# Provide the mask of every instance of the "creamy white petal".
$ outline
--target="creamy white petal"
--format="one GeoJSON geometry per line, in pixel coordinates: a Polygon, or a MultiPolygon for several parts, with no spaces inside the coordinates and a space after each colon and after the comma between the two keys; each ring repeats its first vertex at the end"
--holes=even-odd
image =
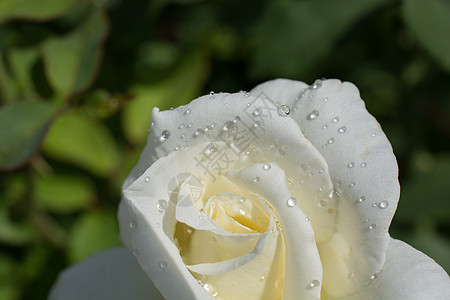
{"type": "MultiPolygon", "coordinates": [[[[286,253],[286,266],[284,282],[283,299],[320,299],[322,275],[322,266],[318,250],[316,246],[313,229],[309,220],[297,204],[297,200],[293,198],[287,186],[285,172],[275,163],[270,163],[270,170],[263,164],[255,164],[239,172],[234,170],[229,173],[236,181],[241,181],[248,187],[251,192],[261,195],[274,210],[274,214],[281,225],[282,230],[280,234],[282,235],[285,241],[286,253]],[[254,181],[255,176],[259,177],[258,181],[254,181]]],[[[307,198],[302,201],[308,201],[307,198]]]]}
{"type": "Polygon", "coordinates": [[[49,296],[49,300],[77,300],[84,299],[107,300],[121,300],[125,299],[142,300],[165,300],[148,277],[142,270],[134,257],[127,249],[121,248],[115,248],[100,252],[72,266],[61,273],[49,296]]]}
{"type": "Polygon", "coordinates": [[[386,261],[381,273],[364,289],[360,292],[349,297],[341,298],[334,298],[330,297],[324,300],[370,300],[374,299],[385,300],[400,300],[404,299],[413,300],[437,300],[450,299],[450,279],[447,273],[432,259],[402,241],[391,239],[387,250],[386,261]]]}
{"type": "Polygon", "coordinates": [[[327,241],[319,241],[318,245],[324,267],[324,288],[330,295],[341,296],[355,292],[370,281],[370,277],[382,268],[385,257],[385,251],[389,242],[388,228],[397,205],[399,195],[398,172],[396,160],[389,142],[377,122],[367,111],[357,89],[353,84],[336,80],[317,81],[312,85],[299,91],[299,84],[288,80],[275,80],[259,86],[257,90],[282,103],[287,103],[296,97],[295,106],[291,108],[293,118],[297,120],[305,136],[320,152],[327,162],[331,178],[340,195],[338,201],[335,234],[327,241]],[[286,90],[295,90],[288,94],[286,90]]]}

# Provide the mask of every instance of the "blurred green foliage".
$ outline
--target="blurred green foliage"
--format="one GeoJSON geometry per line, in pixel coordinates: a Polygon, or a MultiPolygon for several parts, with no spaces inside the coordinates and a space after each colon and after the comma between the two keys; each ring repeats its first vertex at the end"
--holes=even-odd
{"type": "Polygon", "coordinates": [[[450,195],[448,186],[450,171],[450,3],[446,0],[358,1],[354,0],[248,1],[156,0],[152,1],[94,0],[0,0],[0,294],[3,300],[24,299],[44,299],[57,275],[66,265],[80,260],[98,250],[119,244],[116,211],[120,196],[120,186],[130,169],[134,165],[145,142],[152,106],[166,109],[180,105],[210,91],[235,91],[252,88],[256,84],[268,79],[284,77],[310,82],[319,77],[338,78],[355,83],[359,88],[369,110],[380,122],[392,143],[399,162],[402,197],[390,231],[393,236],[402,239],[428,254],[450,272],[450,195]]]}

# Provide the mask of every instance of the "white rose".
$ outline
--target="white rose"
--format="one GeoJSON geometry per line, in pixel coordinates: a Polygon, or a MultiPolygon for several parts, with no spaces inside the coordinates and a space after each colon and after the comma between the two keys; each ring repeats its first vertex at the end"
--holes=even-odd
{"type": "Polygon", "coordinates": [[[402,242],[389,237],[388,228],[397,206],[399,191],[397,164],[389,142],[376,121],[367,111],[354,84],[334,80],[316,81],[311,87],[301,82],[279,79],[259,85],[249,93],[222,93],[203,96],[186,105],[170,111],[153,110],[151,128],[147,144],[138,163],[124,184],[122,201],[119,210],[122,240],[129,250],[115,249],[102,252],[65,271],[51,292],[51,299],[254,299],[450,299],[450,280],[445,271],[430,258],[402,242]]]}

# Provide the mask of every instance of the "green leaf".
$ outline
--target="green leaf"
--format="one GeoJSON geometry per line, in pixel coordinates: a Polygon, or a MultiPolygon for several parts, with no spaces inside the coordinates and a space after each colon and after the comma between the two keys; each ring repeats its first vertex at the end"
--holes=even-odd
{"type": "Polygon", "coordinates": [[[25,102],[15,102],[0,109],[0,170],[9,169],[16,167],[24,163],[35,152],[41,141],[51,120],[55,114],[58,107],[54,104],[43,102],[23,101],[25,102]]]}
{"type": "Polygon", "coordinates": [[[423,155],[418,157],[416,162],[420,169],[415,172],[416,176],[402,184],[402,191],[398,209],[395,218],[400,221],[407,222],[416,221],[420,219],[432,218],[433,219],[441,218],[447,221],[450,214],[450,190],[448,187],[448,180],[450,172],[450,156],[432,157],[424,157],[423,155]]]}
{"type": "Polygon", "coordinates": [[[87,207],[92,204],[95,197],[95,193],[93,183],[88,178],[79,176],[59,174],[46,177],[44,177],[37,175],[34,182],[35,186],[34,193],[34,199],[37,205],[49,211],[56,213],[72,213],[87,207]]]}
{"type": "Polygon", "coordinates": [[[23,99],[30,98],[36,98],[36,94],[34,91],[34,85],[31,77],[33,64],[35,63],[38,58],[38,52],[36,48],[18,48],[20,49],[15,49],[9,53],[9,61],[14,74],[15,80],[17,81],[19,90],[19,94],[23,99]]]}
{"type": "Polygon", "coordinates": [[[72,111],[63,115],[55,121],[43,143],[43,149],[46,154],[54,158],[77,165],[97,175],[106,176],[112,172],[119,162],[119,152],[112,135],[103,124],[87,117],[79,112],[72,111]]]}
{"type": "Polygon", "coordinates": [[[118,223],[115,211],[106,210],[89,212],[79,217],[72,226],[72,227],[69,237],[69,245],[68,252],[69,260],[74,263],[81,260],[98,251],[103,249],[120,245],[119,238],[119,234],[118,223]]]}
{"type": "Polygon", "coordinates": [[[178,106],[187,103],[199,95],[204,83],[204,81],[208,74],[208,69],[205,56],[203,51],[197,51],[187,56],[173,74],[163,81],[151,85],[143,86],[136,86],[131,93],[136,94],[136,98],[125,107],[122,117],[122,124],[125,135],[131,143],[141,144],[146,140],[150,123],[151,110],[156,106],[161,106],[160,109],[167,109],[173,106],[178,106]]]}
{"type": "Polygon", "coordinates": [[[47,0],[43,1],[27,0],[2,0],[0,3],[0,23],[12,18],[31,19],[29,20],[41,21],[53,18],[58,16],[64,13],[68,10],[75,4],[79,1],[77,0],[47,0]]]}
{"type": "Polygon", "coordinates": [[[48,40],[42,45],[42,51],[46,73],[49,81],[58,94],[65,99],[75,93],[82,91],[88,87],[94,79],[100,63],[102,43],[108,30],[107,22],[100,9],[97,8],[92,10],[91,14],[81,26],[74,31],[62,37],[55,37],[48,40]]]}
{"type": "Polygon", "coordinates": [[[0,242],[5,243],[11,245],[23,245],[28,244],[33,241],[36,237],[36,232],[32,224],[28,220],[16,221],[11,220],[7,210],[4,208],[0,208],[0,242]]]}
{"type": "Polygon", "coordinates": [[[420,0],[405,0],[403,7],[403,17],[406,24],[422,46],[448,71],[450,72],[450,7],[449,1],[435,0],[430,0],[426,1],[420,0]]]}
{"type": "Polygon", "coordinates": [[[255,43],[255,54],[252,61],[252,74],[258,76],[272,76],[291,77],[302,76],[312,69],[324,57],[329,53],[336,42],[355,22],[366,14],[378,8],[390,0],[369,0],[365,1],[355,0],[324,0],[320,1],[314,0],[306,0],[304,1],[273,1],[268,6],[262,20],[258,24],[254,33],[255,43]]]}

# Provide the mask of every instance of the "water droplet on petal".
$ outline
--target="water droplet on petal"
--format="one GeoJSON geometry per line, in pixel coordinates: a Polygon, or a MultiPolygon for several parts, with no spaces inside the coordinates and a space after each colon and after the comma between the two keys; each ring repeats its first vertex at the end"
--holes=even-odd
{"type": "Polygon", "coordinates": [[[340,122],[339,121],[339,116],[338,118],[337,116],[333,118],[332,121],[334,123],[340,122]]]}
{"type": "Polygon", "coordinates": [[[285,117],[289,115],[290,114],[290,110],[289,106],[285,105],[280,105],[282,106],[279,106],[277,111],[280,116],[285,117]]]}
{"type": "Polygon", "coordinates": [[[286,203],[288,207],[293,207],[297,205],[297,201],[296,198],[292,197],[290,197],[288,198],[286,203]]]}
{"type": "Polygon", "coordinates": [[[351,184],[350,182],[350,185],[348,186],[353,187],[356,185],[353,181],[351,184]]]}
{"type": "Polygon", "coordinates": [[[150,179],[147,175],[147,177],[145,177],[145,181],[148,182],[150,181],[150,179]]]}
{"type": "Polygon", "coordinates": [[[250,93],[248,92],[244,92],[244,96],[245,98],[249,97],[250,93]]]}
{"type": "Polygon", "coordinates": [[[336,141],[335,140],[334,138],[330,138],[327,142],[328,144],[332,144],[336,141]]]}
{"type": "Polygon", "coordinates": [[[165,261],[161,261],[159,262],[159,266],[162,270],[163,269],[167,268],[167,262],[165,261]]]}
{"type": "Polygon", "coordinates": [[[216,288],[213,285],[206,283],[203,286],[203,288],[213,297],[217,297],[219,294],[216,288]]]}
{"type": "Polygon", "coordinates": [[[259,108],[256,108],[253,112],[253,116],[260,116],[262,113],[262,109],[258,107],[259,108]]]}
{"type": "Polygon", "coordinates": [[[368,230],[372,230],[376,228],[376,224],[372,224],[371,225],[370,224],[368,228],[370,229],[368,230]]]}
{"type": "Polygon", "coordinates": [[[314,110],[309,114],[307,116],[307,120],[313,120],[318,118],[319,116],[319,111],[315,110],[314,110]]]}
{"type": "Polygon", "coordinates": [[[194,124],[190,123],[187,125],[187,128],[191,128],[193,125],[194,124]]]}
{"type": "Polygon", "coordinates": [[[190,107],[189,109],[188,107],[184,113],[184,115],[186,115],[190,113],[191,111],[190,107]]]}
{"type": "Polygon", "coordinates": [[[388,207],[389,206],[389,202],[387,201],[381,201],[378,205],[378,206],[380,209],[384,209],[388,207]]]}
{"type": "Polygon", "coordinates": [[[257,183],[256,182],[260,181],[260,177],[258,176],[256,176],[253,180],[253,182],[257,183]]]}
{"type": "Polygon", "coordinates": [[[362,163],[361,164],[362,169],[363,168],[367,166],[367,164],[368,163],[364,162],[362,163]]]}
{"type": "Polygon", "coordinates": [[[267,171],[271,169],[271,165],[269,164],[264,164],[263,166],[263,170],[267,171]]]}
{"type": "Polygon", "coordinates": [[[328,198],[339,198],[340,194],[340,193],[336,188],[332,188],[334,189],[331,189],[328,196],[330,197],[328,198]]]}
{"type": "Polygon", "coordinates": [[[311,87],[313,89],[317,89],[321,87],[322,85],[322,80],[319,79],[315,80],[315,81],[311,87]]]}
{"type": "Polygon", "coordinates": [[[204,133],[204,130],[202,128],[198,128],[194,133],[194,137],[197,137],[204,133]]]}
{"type": "Polygon", "coordinates": [[[179,128],[180,130],[184,128],[185,124],[181,124],[178,126],[178,130],[179,128]]]}
{"type": "Polygon", "coordinates": [[[365,201],[366,199],[366,197],[364,196],[362,196],[358,198],[357,201],[359,203],[361,203],[365,201]]]}
{"type": "Polygon", "coordinates": [[[260,277],[260,281],[264,281],[266,277],[264,276],[266,275],[263,275],[260,277]]]}
{"type": "Polygon", "coordinates": [[[329,99],[328,98],[324,98],[323,100],[324,102],[328,102],[329,99]]]}
{"type": "Polygon", "coordinates": [[[356,165],[355,164],[354,162],[350,162],[347,166],[348,168],[352,168],[356,165]]]}
{"type": "Polygon", "coordinates": [[[159,200],[157,203],[157,207],[158,211],[162,212],[166,210],[168,206],[168,205],[167,201],[163,200],[159,200]]]}
{"type": "Polygon", "coordinates": [[[133,221],[132,220],[129,224],[129,226],[131,229],[136,228],[136,223],[133,221]]]}
{"type": "Polygon", "coordinates": [[[233,129],[235,126],[235,124],[231,121],[227,121],[224,126],[223,129],[224,131],[228,131],[233,129]]]}
{"type": "Polygon", "coordinates": [[[306,223],[307,222],[311,221],[310,220],[310,219],[307,215],[305,218],[306,223]]]}
{"type": "Polygon", "coordinates": [[[163,141],[167,140],[170,136],[170,132],[167,130],[163,130],[165,131],[162,131],[161,135],[160,140],[163,141]]]}
{"type": "Polygon", "coordinates": [[[347,129],[346,126],[343,126],[338,129],[338,133],[345,133],[347,129]]]}
{"type": "Polygon", "coordinates": [[[371,133],[372,138],[373,137],[377,136],[377,134],[375,133],[371,133]]]}
{"type": "Polygon", "coordinates": [[[280,146],[278,150],[279,154],[282,155],[286,155],[287,151],[287,146],[283,146],[285,145],[281,146],[280,146]]]}
{"type": "Polygon", "coordinates": [[[133,255],[136,257],[138,257],[140,253],[138,249],[134,249],[133,251],[133,255]]]}
{"type": "Polygon", "coordinates": [[[320,284],[320,282],[318,280],[314,280],[310,282],[309,285],[310,288],[314,288],[319,286],[320,284]]]}
{"type": "Polygon", "coordinates": [[[215,98],[215,94],[214,91],[212,91],[208,94],[210,95],[210,99],[214,99],[215,98]]]}

